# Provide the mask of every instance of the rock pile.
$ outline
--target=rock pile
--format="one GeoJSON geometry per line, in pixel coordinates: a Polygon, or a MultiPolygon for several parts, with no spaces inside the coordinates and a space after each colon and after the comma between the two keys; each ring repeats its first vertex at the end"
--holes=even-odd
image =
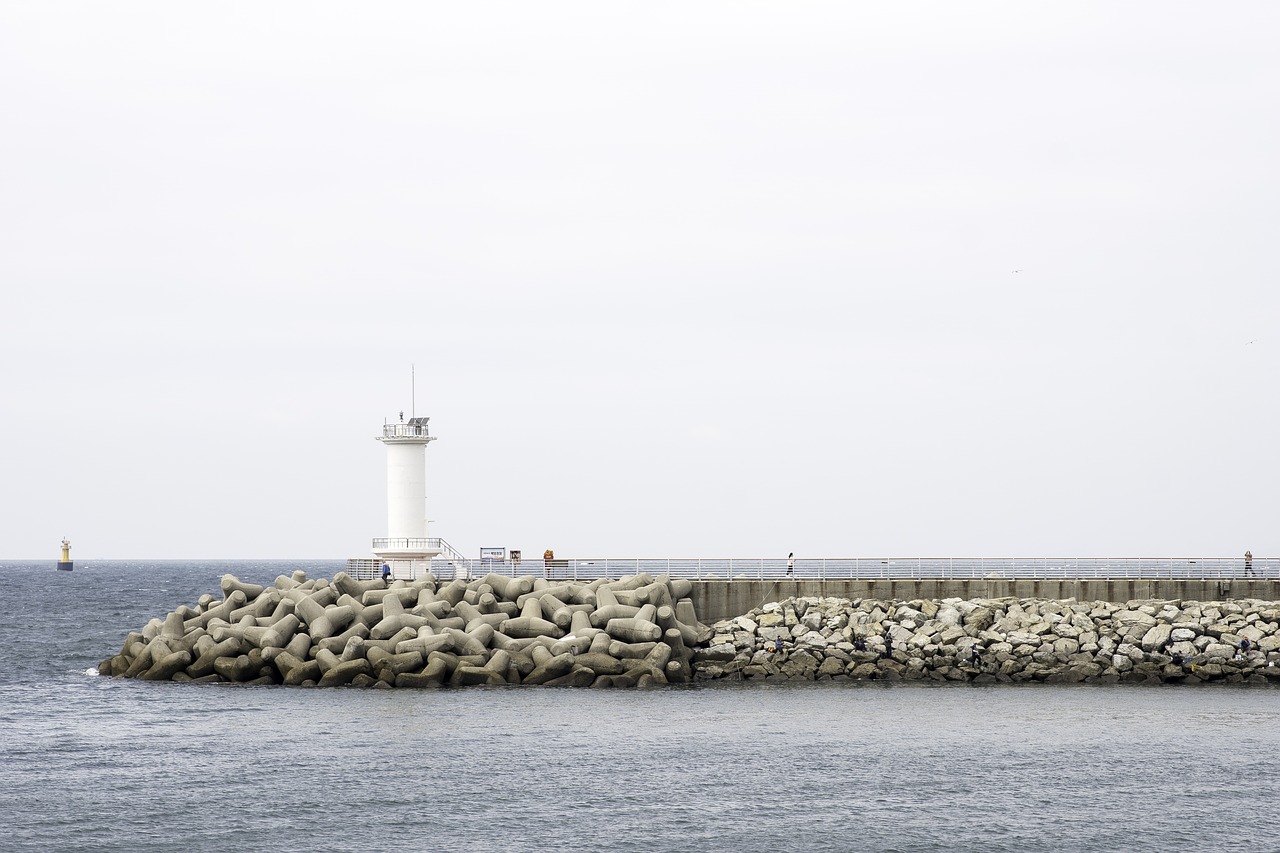
{"type": "Polygon", "coordinates": [[[695,679],[741,678],[926,680],[985,683],[1006,682],[1199,682],[1266,683],[1280,680],[1280,603],[1253,601],[1133,601],[1126,604],[1031,599],[900,601],[798,598],[767,604],[748,614],[714,624],[710,646],[694,653],[695,679]]]}
{"type": "Polygon", "coordinates": [[[267,587],[246,583],[229,574],[221,578],[222,599],[203,595],[195,607],[183,606],[128,635],[120,653],[99,664],[100,674],[151,680],[330,686],[413,687],[514,684],[558,686],[630,686],[690,681],[692,649],[709,639],[712,631],[698,620],[690,598],[690,581],[646,574],[581,584],[492,574],[469,583],[459,579],[441,585],[432,575],[412,582],[359,581],[339,572],[331,582],[296,572],[267,587]]]}

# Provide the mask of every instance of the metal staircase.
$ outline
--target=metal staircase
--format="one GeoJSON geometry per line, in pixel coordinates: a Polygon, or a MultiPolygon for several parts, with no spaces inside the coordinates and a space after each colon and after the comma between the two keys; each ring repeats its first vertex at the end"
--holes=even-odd
{"type": "Polygon", "coordinates": [[[474,562],[443,539],[437,539],[442,552],[434,559],[446,561],[452,568],[454,577],[467,579],[471,577],[474,562]]]}

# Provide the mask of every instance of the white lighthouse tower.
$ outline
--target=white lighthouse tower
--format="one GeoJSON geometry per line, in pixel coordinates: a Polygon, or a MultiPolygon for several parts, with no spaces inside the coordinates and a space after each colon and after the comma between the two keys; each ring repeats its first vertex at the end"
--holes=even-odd
{"type": "Polygon", "coordinates": [[[425,447],[435,438],[428,433],[428,417],[413,417],[405,424],[402,412],[400,422],[384,424],[381,436],[376,437],[387,448],[387,498],[388,524],[387,539],[373,539],[373,552],[389,565],[396,576],[414,576],[422,562],[429,568],[431,559],[442,552],[441,540],[428,537],[426,507],[425,447]]]}

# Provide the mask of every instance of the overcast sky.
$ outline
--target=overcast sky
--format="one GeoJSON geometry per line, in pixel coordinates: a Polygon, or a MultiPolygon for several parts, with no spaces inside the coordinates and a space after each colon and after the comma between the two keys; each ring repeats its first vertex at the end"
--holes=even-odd
{"type": "Polygon", "coordinates": [[[742,3],[3,3],[0,7],[0,378],[0,558],[54,558],[65,534],[76,558],[367,557],[372,537],[386,535],[384,420],[417,410],[439,438],[427,450],[429,529],[469,555],[492,545],[569,557],[1196,555],[1280,554],[1278,210],[1280,8],[1273,3],[742,3]]]}

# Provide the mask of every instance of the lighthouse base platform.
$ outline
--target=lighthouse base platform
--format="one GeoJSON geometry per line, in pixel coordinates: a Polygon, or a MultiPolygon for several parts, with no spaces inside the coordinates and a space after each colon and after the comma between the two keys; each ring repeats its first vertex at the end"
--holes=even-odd
{"type": "Polygon", "coordinates": [[[73,571],[73,561],[58,561],[56,565],[56,571],[73,571]]]}
{"type": "MultiPolygon", "coordinates": [[[[396,555],[381,557],[377,559],[357,558],[348,558],[346,562],[346,573],[354,579],[368,579],[380,577],[383,564],[390,569],[392,579],[412,580],[432,572],[434,557],[396,555]]],[[[446,570],[451,578],[470,579],[470,565],[463,563],[456,565],[446,563],[446,570]]]]}

